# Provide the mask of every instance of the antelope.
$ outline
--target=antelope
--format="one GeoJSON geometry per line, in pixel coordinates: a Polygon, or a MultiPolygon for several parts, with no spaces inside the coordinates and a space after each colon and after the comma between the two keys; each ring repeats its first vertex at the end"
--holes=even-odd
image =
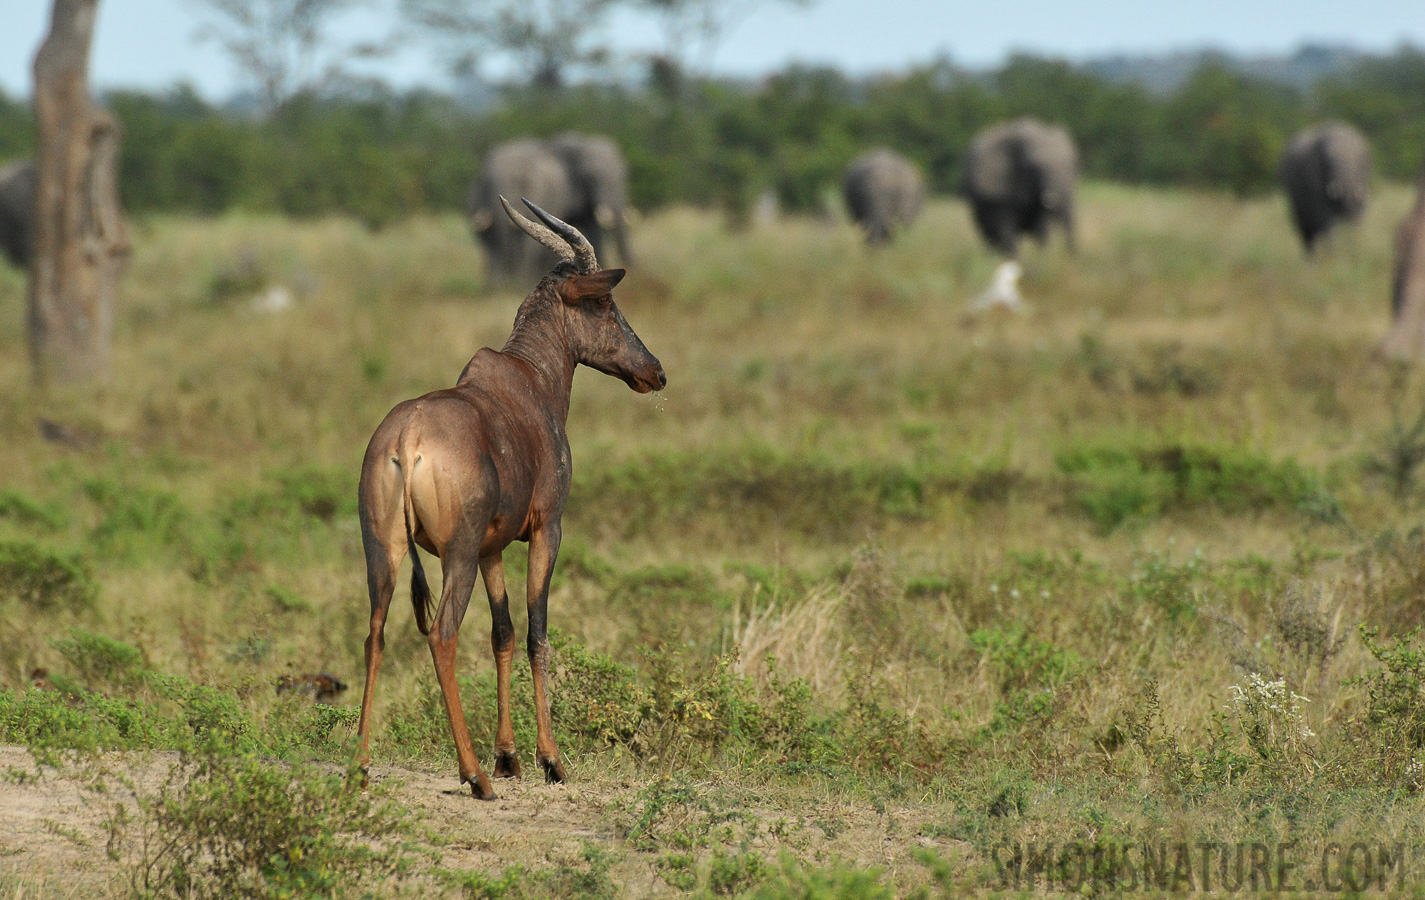
{"type": "Polygon", "coordinates": [[[408,552],[413,560],[411,591],[417,627],[427,636],[455,745],[460,778],[480,800],[497,797],[475,754],[460,701],[455,674],[457,636],[478,574],[482,576],[492,616],[491,643],[496,666],[498,718],[493,769],[495,777],[521,777],[509,704],[514,639],[502,563],[502,551],[516,539],[529,544],[527,588],[528,623],[527,652],[532,674],[537,730],[536,760],[549,783],[564,782],[566,774],[554,736],[546,689],[551,652],[547,636],[548,591],[561,540],[561,521],[571,484],[571,454],[566,429],[574,371],[581,364],[618,378],[640,394],[663,389],[667,380],[662,366],[633,331],[613,300],[612,290],[626,275],[625,269],[600,270],[592,244],[576,229],[526,200],[522,201],[540,222],[531,221],[499,197],[506,214],[525,233],[562,257],[522,302],[503,350],[480,349],[464,368],[455,386],[398,404],[376,429],[364,457],[359,489],[359,512],[371,608],[370,632],[365,644],[366,674],[359,724],[359,763],[368,767],[372,700],[384,644],[384,627],[399,568],[408,552]],[[416,547],[441,558],[443,591],[435,609],[416,547]]]}

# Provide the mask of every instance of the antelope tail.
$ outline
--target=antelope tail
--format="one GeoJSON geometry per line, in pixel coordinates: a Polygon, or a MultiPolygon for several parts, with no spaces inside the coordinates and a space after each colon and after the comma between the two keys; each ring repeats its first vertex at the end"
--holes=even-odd
{"type": "Polygon", "coordinates": [[[402,466],[404,519],[409,553],[412,564],[411,595],[417,626],[422,635],[429,635],[432,617],[432,597],[413,534],[414,511],[411,496],[411,485],[412,469],[416,461],[412,460],[409,466],[402,466]]]}

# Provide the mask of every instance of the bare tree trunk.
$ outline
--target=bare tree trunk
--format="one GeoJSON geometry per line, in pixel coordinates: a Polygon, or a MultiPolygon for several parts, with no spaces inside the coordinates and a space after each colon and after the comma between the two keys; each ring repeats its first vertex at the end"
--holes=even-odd
{"type": "Polygon", "coordinates": [[[1412,361],[1425,360],[1425,170],[1423,168],[1417,183],[1417,194],[1414,206],[1400,224],[1396,237],[1396,264],[1392,301],[1394,321],[1380,348],[1381,354],[1389,359],[1412,361]]]}
{"type": "Polygon", "coordinates": [[[112,116],[92,102],[87,85],[87,66],[98,0],[54,0],[50,31],[34,59],[35,106],[39,140],[29,315],[30,346],[35,379],[40,385],[104,380],[109,372],[114,303],[119,279],[130,250],[117,190],[119,128],[112,116]]]}

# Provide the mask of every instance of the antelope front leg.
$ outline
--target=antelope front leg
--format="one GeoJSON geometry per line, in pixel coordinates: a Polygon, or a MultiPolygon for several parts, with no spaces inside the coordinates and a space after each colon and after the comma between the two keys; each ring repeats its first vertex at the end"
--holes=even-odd
{"type": "Polygon", "coordinates": [[[497,553],[480,560],[480,566],[490,606],[492,623],[491,642],[497,673],[497,698],[498,720],[495,748],[494,776],[518,778],[522,775],[516,749],[511,713],[510,687],[514,646],[514,631],[510,616],[501,555],[497,553]]]}
{"type": "Polygon", "coordinates": [[[531,535],[527,583],[528,625],[527,649],[532,672],[537,726],[537,762],[543,768],[547,783],[564,782],[566,776],[553,735],[552,722],[547,697],[546,685],[551,652],[547,636],[547,617],[549,584],[561,539],[561,526],[556,522],[542,527],[531,535]]]}

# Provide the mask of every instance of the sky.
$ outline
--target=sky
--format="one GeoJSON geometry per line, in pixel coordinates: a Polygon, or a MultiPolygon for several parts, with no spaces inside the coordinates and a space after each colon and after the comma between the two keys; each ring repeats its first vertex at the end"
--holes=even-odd
{"type": "MultiPolygon", "coordinates": [[[[895,70],[945,54],[962,66],[991,66],[1016,50],[1080,60],[1114,54],[1147,54],[1212,47],[1245,54],[1283,54],[1306,42],[1348,45],[1366,51],[1386,52],[1407,41],[1425,47],[1425,20],[1419,0],[1359,0],[1348,8],[1339,0],[1204,0],[1164,2],[1137,0],[984,0],[972,4],[939,0],[820,0],[807,9],[767,0],[720,45],[712,69],[725,74],[758,75],[794,61],[833,64],[853,74],[895,70]]],[[[222,100],[243,87],[241,77],[216,45],[195,40],[202,0],[100,0],[99,22],[91,59],[91,81],[100,88],[162,89],[186,81],[211,100],[222,100]]],[[[47,26],[50,0],[0,0],[0,87],[11,96],[28,95],[32,56],[47,26]]],[[[440,59],[419,42],[407,41],[398,51],[367,70],[402,88],[422,85],[440,89],[450,84],[440,59]]],[[[384,38],[397,23],[396,0],[365,0],[365,7],[337,22],[334,30],[350,40],[384,38]]],[[[608,44],[628,55],[657,46],[657,31],[650,23],[623,13],[608,24],[608,44]]]]}

